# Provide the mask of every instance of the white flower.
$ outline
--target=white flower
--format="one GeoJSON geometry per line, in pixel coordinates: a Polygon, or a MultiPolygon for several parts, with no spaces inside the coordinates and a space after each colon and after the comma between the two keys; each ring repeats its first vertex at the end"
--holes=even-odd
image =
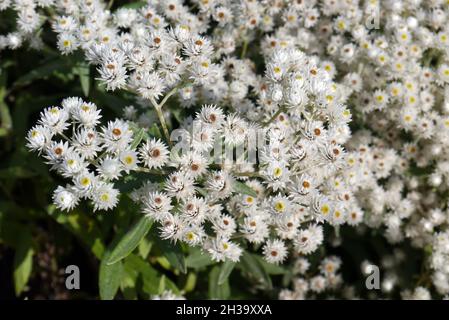
{"type": "Polygon", "coordinates": [[[97,170],[100,176],[105,180],[114,180],[118,179],[121,175],[121,171],[123,170],[123,167],[119,159],[106,156],[105,158],[101,160],[100,164],[97,170]]]}
{"type": "Polygon", "coordinates": [[[167,178],[165,184],[165,191],[171,196],[175,197],[179,200],[185,198],[192,197],[195,191],[193,178],[189,174],[182,172],[172,172],[167,178]]]}
{"type": "Polygon", "coordinates": [[[52,133],[49,128],[41,125],[37,125],[30,130],[29,131],[27,135],[27,147],[33,151],[40,151],[44,149],[45,147],[49,146],[51,141],[52,133]]]}
{"type": "Polygon", "coordinates": [[[157,221],[161,221],[170,211],[173,207],[171,204],[171,198],[167,194],[160,192],[152,192],[145,196],[143,203],[144,207],[143,212],[149,217],[157,221]]]}
{"type": "Polygon", "coordinates": [[[72,107],[70,109],[73,119],[88,128],[96,126],[99,122],[101,115],[100,116],[101,111],[97,109],[96,105],[92,103],[87,103],[85,102],[81,104],[77,103],[72,107]]]}
{"type": "Polygon", "coordinates": [[[242,249],[236,244],[230,241],[226,238],[217,237],[208,242],[207,247],[208,252],[210,253],[213,260],[219,262],[228,259],[234,262],[238,261],[242,253],[242,249]]]}
{"type": "Polygon", "coordinates": [[[118,201],[119,191],[113,188],[113,185],[108,183],[99,183],[95,188],[92,194],[91,198],[94,205],[94,211],[101,210],[109,210],[113,208],[117,205],[118,201]]]}
{"type": "Polygon", "coordinates": [[[140,158],[143,162],[149,169],[154,169],[152,168],[158,169],[162,167],[166,164],[168,160],[168,156],[169,152],[167,147],[161,140],[157,140],[153,138],[153,139],[149,140],[139,148],[139,154],[140,158]]]}
{"type": "Polygon", "coordinates": [[[109,121],[107,127],[102,127],[102,141],[107,150],[111,152],[120,152],[127,149],[132,141],[132,137],[133,135],[132,131],[129,127],[128,123],[122,120],[117,120],[113,121],[109,121]]]}
{"type": "Polygon", "coordinates": [[[286,258],[288,253],[285,245],[283,241],[278,239],[273,239],[275,240],[271,240],[267,241],[262,250],[266,261],[270,263],[278,264],[283,262],[286,258]]]}
{"type": "Polygon", "coordinates": [[[79,199],[79,198],[76,193],[72,191],[70,187],[69,188],[65,188],[61,186],[57,186],[59,187],[54,191],[53,197],[53,201],[57,208],[61,210],[68,211],[72,210],[78,203],[79,199]]]}
{"type": "Polygon", "coordinates": [[[315,251],[322,242],[323,240],[323,231],[321,225],[312,225],[306,229],[303,229],[299,231],[297,236],[294,240],[295,247],[298,253],[301,253],[306,255],[311,253],[315,251]]]}
{"type": "Polygon", "coordinates": [[[131,171],[136,170],[138,167],[139,160],[138,159],[137,152],[133,150],[125,150],[120,153],[119,158],[125,172],[128,173],[131,171]]]}

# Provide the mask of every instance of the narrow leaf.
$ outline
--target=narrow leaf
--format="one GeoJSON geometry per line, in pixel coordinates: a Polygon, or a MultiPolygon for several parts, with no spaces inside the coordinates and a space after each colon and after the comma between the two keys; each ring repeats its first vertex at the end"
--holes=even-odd
{"type": "Polygon", "coordinates": [[[244,183],[238,181],[234,181],[233,185],[234,189],[233,187],[234,192],[249,195],[255,197],[257,197],[257,193],[251,188],[244,183]]]}
{"type": "Polygon", "coordinates": [[[130,148],[133,149],[137,148],[137,147],[142,140],[145,135],[145,131],[142,127],[138,132],[134,134],[134,138],[130,148]]]}
{"type": "Polygon", "coordinates": [[[107,263],[109,256],[109,252],[106,252],[101,262],[99,272],[99,286],[100,298],[103,300],[113,300],[119,288],[122,278],[123,269],[123,265],[121,261],[119,261],[109,266],[107,263]]]}
{"type": "Polygon", "coordinates": [[[112,251],[110,256],[107,262],[108,265],[113,264],[121,260],[126,257],[138,246],[140,242],[146,235],[149,231],[153,223],[153,221],[147,217],[143,216],[139,220],[138,222],[134,224],[132,228],[125,234],[112,251]]]}
{"type": "Polygon", "coordinates": [[[215,263],[213,262],[208,254],[204,254],[200,249],[190,249],[191,253],[186,259],[186,266],[189,268],[199,269],[213,264],[215,263]]]}
{"type": "Polygon", "coordinates": [[[54,205],[50,205],[47,210],[50,216],[51,216],[59,223],[65,227],[75,235],[92,251],[95,256],[99,259],[103,256],[105,249],[104,245],[102,241],[102,236],[101,232],[96,223],[90,216],[80,211],[76,210],[68,214],[67,214],[56,209],[54,205]]]}
{"type": "Polygon", "coordinates": [[[143,286],[142,290],[148,294],[153,295],[158,294],[160,282],[160,277],[157,271],[151,267],[151,265],[140,257],[134,254],[130,254],[125,261],[126,267],[136,271],[142,276],[143,286]]]}
{"type": "Polygon", "coordinates": [[[51,75],[56,71],[70,71],[66,70],[68,65],[64,59],[58,58],[59,59],[52,60],[41,66],[36,67],[28,73],[18,79],[14,82],[13,87],[25,85],[35,80],[45,78],[51,75]]]}
{"type": "Polygon", "coordinates": [[[236,264],[236,263],[229,260],[226,260],[221,267],[220,270],[218,281],[219,286],[220,285],[224,284],[227,280],[229,276],[234,268],[236,264]]]}
{"type": "Polygon", "coordinates": [[[253,277],[261,283],[268,289],[272,289],[272,284],[271,279],[268,273],[262,264],[255,255],[245,252],[242,256],[239,265],[239,267],[249,275],[253,277]]]}
{"type": "Polygon", "coordinates": [[[121,8],[138,9],[147,5],[147,2],[145,1],[140,1],[136,2],[125,4],[122,6],[121,7],[121,8]]]}
{"type": "Polygon", "coordinates": [[[170,263],[173,268],[179,269],[182,273],[186,273],[187,269],[184,254],[179,244],[174,245],[168,241],[160,239],[159,237],[154,237],[158,247],[170,263]]]}
{"type": "Polygon", "coordinates": [[[16,296],[19,296],[23,291],[30,277],[32,269],[32,260],[34,252],[32,245],[33,243],[32,239],[30,235],[25,235],[18,238],[18,242],[14,259],[14,272],[13,274],[14,278],[15,290],[16,296]]]}
{"type": "Polygon", "coordinates": [[[84,62],[81,63],[75,67],[75,73],[79,75],[81,87],[84,95],[87,97],[89,96],[90,86],[90,69],[88,64],[84,62]]]}
{"type": "Polygon", "coordinates": [[[269,263],[259,256],[255,256],[255,258],[257,258],[263,267],[269,275],[282,275],[287,273],[287,270],[281,266],[271,263],[269,263]]]}
{"type": "Polygon", "coordinates": [[[227,299],[230,295],[230,288],[229,283],[227,278],[224,283],[220,285],[218,282],[219,277],[220,273],[220,269],[218,266],[214,266],[209,274],[209,298],[212,299],[218,299],[222,300],[227,299]]]}

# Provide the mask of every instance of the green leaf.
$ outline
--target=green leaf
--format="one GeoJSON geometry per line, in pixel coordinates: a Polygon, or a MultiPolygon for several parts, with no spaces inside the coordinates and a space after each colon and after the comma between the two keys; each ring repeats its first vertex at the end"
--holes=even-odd
{"type": "Polygon", "coordinates": [[[14,279],[15,289],[16,296],[19,296],[23,291],[30,277],[32,269],[32,263],[34,251],[33,246],[33,241],[31,235],[28,233],[24,233],[22,237],[18,237],[18,241],[14,258],[14,271],[13,275],[14,279]]]}
{"type": "Polygon", "coordinates": [[[130,148],[134,150],[135,149],[136,149],[139,144],[142,140],[145,135],[146,134],[144,129],[142,127],[138,132],[134,134],[134,138],[130,148]]]}
{"type": "Polygon", "coordinates": [[[7,134],[11,130],[13,125],[10,110],[8,106],[5,102],[4,100],[6,91],[6,87],[4,82],[6,82],[6,72],[2,73],[0,69],[0,82],[2,82],[2,84],[0,84],[0,127],[1,133],[0,131],[0,136],[3,136],[7,134]]]}
{"type": "Polygon", "coordinates": [[[250,195],[251,196],[256,197],[258,196],[256,192],[251,188],[244,183],[238,181],[234,181],[233,186],[233,188],[234,192],[242,194],[250,195]]]}
{"type": "Polygon", "coordinates": [[[190,292],[194,290],[196,285],[197,280],[197,276],[195,272],[190,272],[187,277],[185,285],[183,291],[186,292],[190,292]]]}
{"type": "Polygon", "coordinates": [[[52,75],[56,71],[62,71],[60,72],[68,71],[68,65],[65,59],[61,58],[57,58],[59,59],[52,60],[48,62],[41,66],[36,67],[28,73],[16,80],[12,87],[14,87],[26,85],[30,83],[35,80],[47,78],[47,77],[52,75]]]}
{"type": "Polygon", "coordinates": [[[162,294],[165,290],[165,282],[166,278],[165,275],[162,275],[159,282],[158,294],[162,294]]]}
{"type": "Polygon", "coordinates": [[[227,299],[230,295],[230,288],[228,279],[226,279],[224,283],[220,285],[219,282],[220,268],[216,265],[211,271],[209,274],[209,298],[212,299],[216,299],[223,300],[227,299]]]}
{"type": "Polygon", "coordinates": [[[90,69],[89,65],[85,62],[81,62],[75,67],[74,68],[74,73],[78,75],[80,79],[81,89],[82,87],[83,94],[87,97],[89,96],[90,86],[90,69]]]}
{"type": "Polygon", "coordinates": [[[204,253],[199,249],[195,248],[190,248],[191,253],[186,259],[186,267],[191,268],[198,269],[214,264],[215,262],[211,260],[210,256],[209,255],[204,253]]]}
{"type": "Polygon", "coordinates": [[[131,253],[125,260],[125,264],[127,267],[137,271],[142,277],[143,285],[143,291],[148,294],[153,295],[158,294],[159,288],[160,278],[158,272],[154,269],[153,269],[149,263],[138,256],[131,253]]]}
{"type": "Polygon", "coordinates": [[[253,277],[262,284],[269,290],[273,289],[272,288],[272,284],[271,279],[267,271],[264,266],[257,257],[256,255],[246,252],[242,256],[238,266],[245,272],[250,276],[253,277]]]}
{"type": "Polygon", "coordinates": [[[50,216],[51,216],[59,223],[65,227],[69,230],[83,242],[92,252],[99,260],[103,256],[105,249],[102,239],[101,232],[96,223],[91,217],[77,210],[69,213],[64,213],[56,209],[54,205],[50,205],[47,210],[50,216]]]}
{"type": "Polygon", "coordinates": [[[148,129],[148,137],[151,138],[151,137],[156,138],[162,138],[162,134],[157,124],[155,122],[152,127],[148,129]]]}
{"type": "Polygon", "coordinates": [[[112,251],[110,256],[106,264],[113,264],[121,260],[129,255],[139,244],[149,231],[154,221],[147,217],[143,216],[135,223],[129,231],[125,234],[112,251]]]}
{"type": "Polygon", "coordinates": [[[122,6],[121,7],[121,8],[138,9],[143,7],[148,4],[147,3],[146,1],[139,1],[137,2],[129,3],[122,6]]]}
{"type": "Polygon", "coordinates": [[[5,179],[12,179],[29,178],[33,177],[37,175],[35,172],[30,171],[30,170],[23,167],[16,166],[13,166],[0,170],[0,178],[5,179]]]}
{"type": "Polygon", "coordinates": [[[195,188],[197,192],[201,195],[206,198],[208,195],[207,191],[204,189],[200,187],[197,187],[195,188]]]}
{"type": "Polygon", "coordinates": [[[158,247],[162,253],[167,259],[170,263],[173,268],[179,269],[182,273],[186,273],[187,269],[184,254],[181,247],[179,243],[174,245],[168,241],[160,239],[159,237],[155,236],[154,239],[158,247]]]}
{"type": "Polygon", "coordinates": [[[136,284],[139,273],[128,259],[125,259],[123,265],[122,277],[120,285],[120,289],[125,299],[130,300],[137,299],[137,291],[136,284]]]}
{"type": "Polygon", "coordinates": [[[230,275],[236,264],[235,262],[228,260],[226,260],[221,266],[218,280],[218,284],[221,285],[222,285],[226,282],[230,275]]]}
{"type": "Polygon", "coordinates": [[[146,259],[151,250],[152,246],[153,243],[144,237],[140,243],[138,247],[138,252],[140,256],[144,259],[146,259]]]}
{"type": "Polygon", "coordinates": [[[116,95],[112,95],[109,93],[101,92],[101,91],[97,89],[98,90],[92,90],[91,97],[89,97],[93,100],[98,100],[100,105],[101,104],[103,108],[108,108],[112,111],[117,115],[121,116],[123,113],[123,108],[131,103],[131,102],[116,95]]]}
{"type": "Polygon", "coordinates": [[[100,298],[103,300],[113,300],[119,288],[122,279],[123,269],[123,265],[121,261],[119,261],[111,265],[108,265],[107,262],[110,254],[107,250],[101,262],[99,270],[99,286],[100,298]]]}
{"type": "Polygon", "coordinates": [[[287,270],[284,268],[278,265],[271,263],[269,263],[259,256],[255,256],[255,258],[257,258],[268,274],[273,275],[282,275],[287,273],[287,270]]]}

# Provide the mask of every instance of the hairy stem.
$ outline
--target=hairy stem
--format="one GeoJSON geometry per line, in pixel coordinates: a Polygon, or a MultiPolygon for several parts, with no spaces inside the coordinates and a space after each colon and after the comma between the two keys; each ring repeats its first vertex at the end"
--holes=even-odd
{"type": "Polygon", "coordinates": [[[164,117],[161,106],[162,104],[162,102],[160,106],[154,99],[155,98],[151,98],[150,100],[153,105],[153,106],[155,109],[162,127],[166,140],[171,147],[172,145],[172,143],[170,139],[170,135],[168,129],[167,124],[164,117]]]}
{"type": "Polygon", "coordinates": [[[264,123],[264,126],[268,126],[270,124],[274,121],[275,121],[278,116],[284,111],[284,108],[280,107],[282,108],[279,108],[276,112],[268,121],[264,123]]]}

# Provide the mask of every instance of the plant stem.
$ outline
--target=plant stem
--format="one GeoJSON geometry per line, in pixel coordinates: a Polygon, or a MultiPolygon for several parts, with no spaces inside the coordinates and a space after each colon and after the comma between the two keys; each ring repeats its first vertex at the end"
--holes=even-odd
{"type": "Polygon", "coordinates": [[[279,108],[273,116],[265,123],[264,122],[264,126],[268,126],[270,124],[274,121],[275,121],[278,116],[284,111],[284,108],[279,108]]]}
{"type": "Polygon", "coordinates": [[[110,0],[107,6],[107,8],[109,11],[112,7],[114,3],[114,0],[110,0]]]}
{"type": "Polygon", "coordinates": [[[243,44],[241,55],[241,59],[244,59],[245,56],[247,51],[248,45],[248,40],[249,39],[245,38],[243,44]]]}
{"type": "Polygon", "coordinates": [[[177,85],[176,87],[174,87],[171,91],[170,90],[167,94],[159,104],[160,108],[162,108],[170,97],[174,94],[176,93],[179,88],[177,85]]]}
{"type": "Polygon", "coordinates": [[[317,163],[317,164],[310,166],[298,172],[293,172],[298,175],[306,172],[310,170],[311,169],[319,167],[324,166],[327,164],[325,163],[317,163]]]}
{"type": "Polygon", "coordinates": [[[0,89],[0,124],[1,122],[0,131],[0,136],[2,136],[7,135],[12,128],[12,120],[10,112],[8,107],[4,101],[5,96],[6,98],[6,93],[4,89],[0,89]]]}
{"type": "Polygon", "coordinates": [[[168,129],[167,124],[164,117],[161,106],[153,99],[155,98],[151,98],[150,100],[153,105],[155,109],[162,127],[166,140],[171,147],[172,145],[172,143],[170,139],[170,135],[168,129]]]}

